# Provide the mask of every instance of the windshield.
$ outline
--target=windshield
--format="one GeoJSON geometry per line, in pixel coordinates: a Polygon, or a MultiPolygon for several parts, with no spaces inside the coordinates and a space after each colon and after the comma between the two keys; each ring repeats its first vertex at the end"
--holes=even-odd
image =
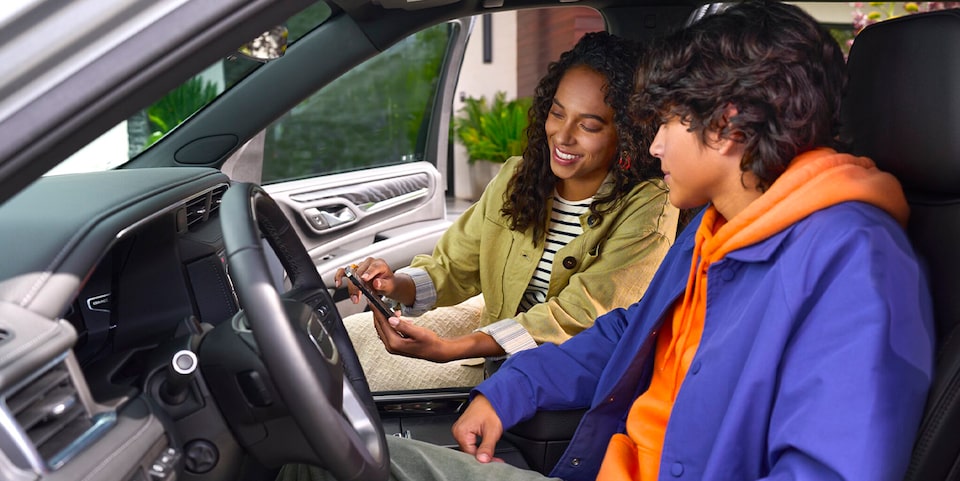
{"type": "MultiPolygon", "coordinates": [[[[241,80],[256,70],[262,63],[237,53],[221,59],[168,93],[151,105],[118,124],[49,171],[46,175],[109,170],[124,164],[138,155],[220,96],[241,80]]],[[[285,23],[288,33],[288,43],[292,44],[308,32],[325,22],[331,16],[331,8],[324,2],[319,2],[292,17],[285,23]]]]}

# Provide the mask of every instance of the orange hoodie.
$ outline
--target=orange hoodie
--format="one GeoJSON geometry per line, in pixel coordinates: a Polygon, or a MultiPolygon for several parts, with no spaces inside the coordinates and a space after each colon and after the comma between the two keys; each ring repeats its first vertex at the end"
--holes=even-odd
{"type": "Polygon", "coordinates": [[[842,202],[859,201],[880,207],[903,225],[907,224],[908,208],[898,182],[892,175],[879,171],[870,159],[838,153],[830,149],[822,148],[802,154],[793,160],[786,171],[764,193],[728,222],[710,205],[706,211],[695,235],[694,253],[687,285],[683,298],[675,304],[658,336],[651,383],[647,391],[637,398],[628,414],[625,434],[617,434],[612,437],[598,475],[598,481],[656,480],[666,428],[673,404],[700,342],[705,317],[708,267],[732,251],[763,241],[817,211],[842,202]]]}

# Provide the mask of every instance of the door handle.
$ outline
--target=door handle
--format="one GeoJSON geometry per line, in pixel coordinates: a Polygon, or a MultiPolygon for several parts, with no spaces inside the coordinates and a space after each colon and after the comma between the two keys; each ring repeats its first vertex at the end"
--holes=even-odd
{"type": "Polygon", "coordinates": [[[325,206],[322,208],[309,208],[304,210],[305,217],[315,229],[321,231],[344,227],[357,221],[357,216],[348,206],[325,206]]]}

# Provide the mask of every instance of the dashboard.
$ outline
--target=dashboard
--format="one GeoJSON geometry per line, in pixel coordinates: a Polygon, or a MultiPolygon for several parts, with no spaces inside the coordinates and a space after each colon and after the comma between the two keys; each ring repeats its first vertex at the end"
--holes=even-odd
{"type": "Polygon", "coordinates": [[[213,403],[203,401],[206,393],[196,393],[191,413],[178,413],[158,407],[147,394],[156,387],[171,350],[177,350],[189,335],[229,321],[239,308],[226,272],[217,209],[230,180],[217,170],[202,168],[157,168],[44,177],[0,207],[0,242],[5,252],[0,271],[0,480],[177,480],[176,465],[188,460],[177,439],[176,419],[194,413],[210,418],[213,403]]]}
{"type": "Polygon", "coordinates": [[[92,363],[116,351],[124,351],[151,344],[156,340],[172,337],[183,322],[219,325],[237,312],[237,300],[227,273],[217,214],[218,205],[226,186],[217,187],[185,201],[182,206],[156,216],[117,240],[102,258],[64,317],[75,327],[79,337],[75,350],[81,365],[92,363]]]}

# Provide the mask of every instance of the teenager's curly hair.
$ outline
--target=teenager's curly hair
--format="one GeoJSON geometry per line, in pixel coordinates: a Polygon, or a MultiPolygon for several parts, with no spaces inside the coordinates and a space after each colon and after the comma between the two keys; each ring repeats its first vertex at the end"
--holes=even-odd
{"type": "Polygon", "coordinates": [[[510,219],[510,228],[517,231],[533,230],[533,241],[535,245],[544,239],[548,220],[547,199],[553,195],[557,179],[550,167],[551,152],[548,145],[545,125],[559,84],[564,74],[573,67],[585,66],[599,73],[605,78],[604,100],[614,110],[614,121],[618,136],[618,155],[630,161],[621,163],[614,161],[611,167],[615,186],[609,193],[595,198],[590,207],[592,213],[601,214],[613,209],[632,188],[635,184],[661,174],[658,161],[649,155],[646,146],[639,146],[638,130],[634,128],[628,106],[633,89],[639,48],[632,42],[605,32],[595,32],[584,35],[574,47],[560,56],[559,60],[551,63],[545,76],[541,78],[536,89],[533,103],[528,113],[530,121],[526,132],[528,142],[520,165],[508,184],[501,213],[510,219]]]}
{"type": "Polygon", "coordinates": [[[839,45],[817,21],[798,7],[773,1],[750,1],[731,6],[719,13],[707,16],[688,27],[669,35],[648,50],[638,69],[637,93],[632,99],[632,110],[639,125],[657,125],[676,115],[706,145],[708,133],[718,132],[721,138],[742,142],[745,150],[740,166],[742,171],[755,173],[760,182],[758,189],[763,192],[785,171],[790,161],[799,154],[820,146],[839,147],[839,107],[845,83],[845,64],[839,45]],[[737,113],[728,117],[732,105],[737,113]]]}

